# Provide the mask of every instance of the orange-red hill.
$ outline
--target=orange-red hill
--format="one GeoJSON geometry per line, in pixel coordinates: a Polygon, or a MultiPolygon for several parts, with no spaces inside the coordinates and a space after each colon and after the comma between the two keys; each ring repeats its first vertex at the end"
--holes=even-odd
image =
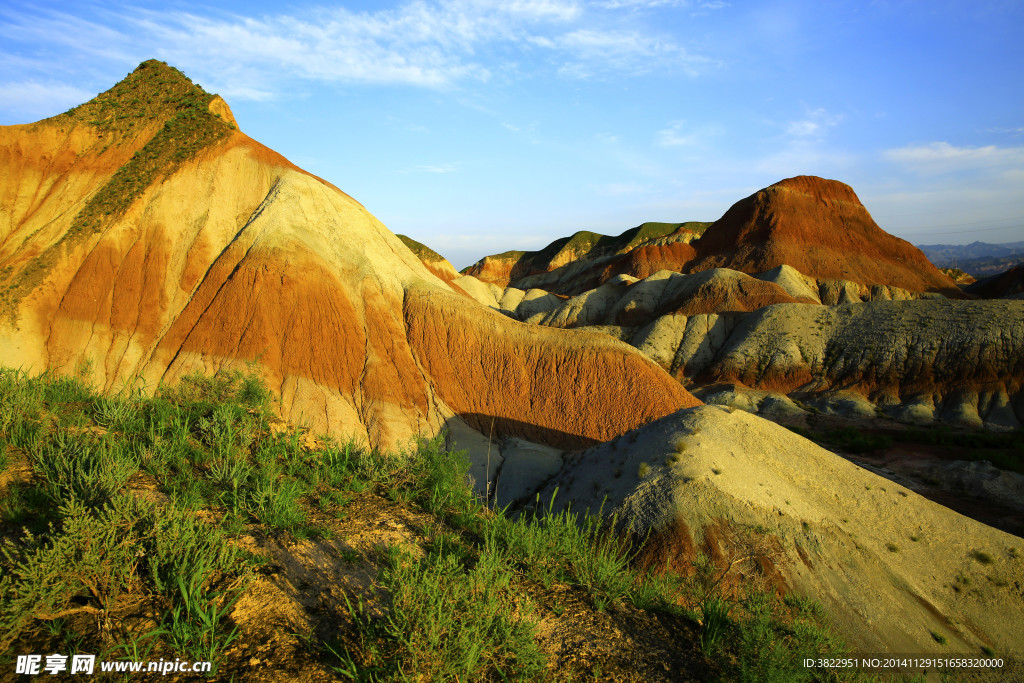
{"type": "Polygon", "coordinates": [[[762,272],[781,265],[789,265],[806,275],[816,278],[849,280],[863,284],[883,284],[917,292],[932,291],[960,299],[963,295],[950,278],[939,272],[915,246],[884,231],[877,225],[852,189],[844,183],[811,176],[797,176],[769,186],[736,203],[693,244],[698,256],[685,267],[690,272],[723,267],[750,273],[762,272]]]}

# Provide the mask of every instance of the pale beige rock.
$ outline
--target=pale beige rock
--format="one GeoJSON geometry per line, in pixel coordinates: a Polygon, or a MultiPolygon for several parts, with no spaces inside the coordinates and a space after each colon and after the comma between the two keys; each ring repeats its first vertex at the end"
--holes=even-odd
{"type": "Polygon", "coordinates": [[[706,406],[685,410],[586,451],[565,455],[565,466],[540,493],[541,500],[548,500],[557,486],[556,509],[572,504],[572,510],[596,512],[601,504],[642,533],[670,529],[682,522],[700,539],[714,527],[723,553],[744,550],[727,546],[721,525],[765,539],[765,547],[777,548],[770,560],[789,588],[819,600],[834,623],[854,647],[877,652],[978,652],[983,644],[1005,653],[1024,648],[1024,633],[1018,627],[1024,617],[1024,597],[1015,587],[1024,583],[1022,540],[964,517],[857,466],[779,426],[740,410],[706,406]],[[971,590],[955,592],[959,577],[970,582],[971,590]],[[993,559],[988,565],[974,558],[980,551],[993,559]],[[936,643],[932,631],[948,639],[945,646],[936,643]]]}
{"type": "Polygon", "coordinates": [[[485,283],[472,276],[465,275],[455,278],[452,282],[459,287],[467,294],[482,305],[497,309],[501,308],[498,301],[502,294],[502,290],[492,283],[485,283]]]}
{"type": "Polygon", "coordinates": [[[821,303],[818,285],[816,280],[800,273],[793,267],[786,265],[781,265],[770,270],[755,275],[756,278],[766,281],[775,283],[793,297],[798,299],[803,298],[812,300],[821,303]]]}

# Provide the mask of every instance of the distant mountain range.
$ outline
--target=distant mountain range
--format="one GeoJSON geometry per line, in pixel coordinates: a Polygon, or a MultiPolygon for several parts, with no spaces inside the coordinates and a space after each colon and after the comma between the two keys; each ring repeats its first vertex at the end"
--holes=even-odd
{"type": "Polygon", "coordinates": [[[999,244],[992,244],[976,241],[967,245],[922,245],[918,247],[936,267],[954,267],[976,276],[987,276],[1002,272],[1024,261],[1024,241],[999,244]]]}

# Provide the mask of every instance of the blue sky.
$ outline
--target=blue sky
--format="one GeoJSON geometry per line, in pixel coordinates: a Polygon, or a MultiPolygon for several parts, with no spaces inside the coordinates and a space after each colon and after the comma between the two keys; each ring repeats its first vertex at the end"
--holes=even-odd
{"type": "Polygon", "coordinates": [[[351,194],[394,231],[406,233],[435,248],[460,268],[485,255],[513,248],[534,249],[581,228],[614,234],[645,221],[714,220],[742,196],[798,173],[818,175],[850,183],[882,228],[917,244],[1024,241],[1024,3],[1011,1],[882,0],[871,2],[668,0],[427,0],[389,3],[223,2],[48,3],[7,0],[0,9],[0,124],[25,123],[61,112],[107,88],[149,57],[165,60],[228,101],[243,131],[351,194]]]}

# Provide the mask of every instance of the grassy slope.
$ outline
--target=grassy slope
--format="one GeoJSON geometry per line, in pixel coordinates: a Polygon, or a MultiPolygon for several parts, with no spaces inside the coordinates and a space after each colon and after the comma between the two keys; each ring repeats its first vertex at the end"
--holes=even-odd
{"type": "Polygon", "coordinates": [[[400,234],[395,235],[421,260],[435,262],[445,261],[444,257],[425,245],[407,236],[400,234]]]}
{"type": "Polygon", "coordinates": [[[95,653],[101,660],[179,658],[213,661],[216,677],[256,680],[259,673],[296,680],[583,680],[599,677],[615,680],[811,680],[799,658],[842,651],[837,639],[821,626],[820,611],[807,600],[778,598],[753,586],[739,594],[722,591],[723,569],[700,556],[689,576],[657,575],[633,568],[627,543],[604,532],[601,520],[542,514],[511,516],[483,507],[467,487],[465,460],[431,440],[402,455],[370,453],[287,428],[270,413],[268,394],[260,382],[237,374],[190,378],[149,398],[129,390],[116,397],[97,396],[79,380],[0,370],[0,669],[8,670],[16,653],[95,653]],[[303,634],[275,624],[285,607],[298,610],[309,627],[303,634]],[[301,573],[300,560],[312,554],[322,558],[313,573],[301,573]],[[368,577],[361,590],[339,588],[351,576],[368,577]],[[403,540],[381,534],[380,527],[403,528],[403,540]],[[272,641],[270,655],[254,655],[272,641]]]}

